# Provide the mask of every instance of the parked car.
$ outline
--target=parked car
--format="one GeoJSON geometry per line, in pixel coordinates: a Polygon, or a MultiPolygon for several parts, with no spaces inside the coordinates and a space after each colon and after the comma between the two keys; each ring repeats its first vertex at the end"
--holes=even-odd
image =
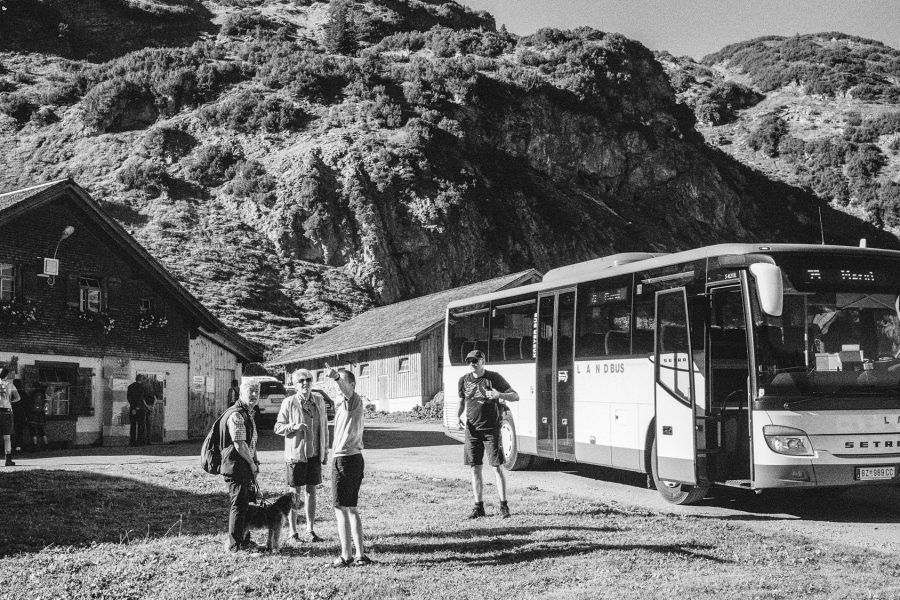
{"type": "MultiPolygon", "coordinates": [[[[335,403],[326,392],[318,388],[313,388],[313,390],[322,396],[325,402],[327,418],[329,422],[333,420],[335,415],[335,403]]],[[[286,386],[286,391],[288,396],[292,395],[296,393],[296,388],[292,386],[286,386]]]]}
{"type": "Polygon", "coordinates": [[[273,427],[277,417],[282,401],[288,395],[282,382],[275,377],[265,376],[248,376],[242,378],[242,383],[248,382],[259,385],[259,395],[258,412],[256,418],[258,426],[265,427],[273,427]]]}

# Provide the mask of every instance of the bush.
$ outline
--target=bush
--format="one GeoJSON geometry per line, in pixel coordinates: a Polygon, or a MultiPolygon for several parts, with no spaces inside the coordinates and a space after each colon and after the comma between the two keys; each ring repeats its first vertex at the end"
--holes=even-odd
{"type": "Polygon", "coordinates": [[[159,161],[137,158],[128,159],[116,175],[116,179],[129,190],[139,190],[157,195],[165,188],[168,181],[168,175],[164,166],[159,161]]]}
{"type": "Polygon", "coordinates": [[[439,392],[432,400],[425,403],[424,406],[414,406],[411,411],[414,416],[420,419],[438,420],[442,420],[443,418],[444,401],[443,392],[439,392]]]}
{"type": "Polygon", "coordinates": [[[277,30],[280,26],[280,24],[267,17],[257,10],[243,10],[236,13],[229,14],[224,20],[220,32],[227,36],[236,36],[252,34],[259,35],[277,30]]]}
{"type": "Polygon", "coordinates": [[[24,125],[32,118],[32,114],[37,110],[37,107],[26,95],[19,93],[4,93],[0,95],[0,113],[4,113],[13,118],[20,125],[24,125]]]}
{"type": "Polygon", "coordinates": [[[881,168],[887,164],[886,158],[881,152],[878,147],[873,144],[861,144],[855,152],[850,155],[846,163],[846,171],[848,176],[856,178],[867,179],[872,178],[877,175],[881,168]]]}
{"type": "Polygon", "coordinates": [[[329,13],[324,32],[324,45],[329,52],[337,54],[354,55],[359,47],[359,38],[354,19],[354,12],[352,0],[331,0],[329,4],[329,13]]]}
{"type": "Polygon", "coordinates": [[[209,186],[219,186],[234,175],[234,167],[242,157],[242,151],[228,145],[212,144],[200,147],[187,167],[188,174],[191,179],[202,185],[209,186]]]}
{"type": "Polygon", "coordinates": [[[84,123],[89,127],[99,132],[128,130],[142,128],[154,122],[159,114],[154,103],[152,94],[147,87],[122,78],[115,78],[103,82],[93,87],[86,95],[82,103],[84,111],[83,115],[84,123]]]}
{"type": "Polygon", "coordinates": [[[171,163],[186,155],[196,144],[196,140],[188,133],[176,127],[169,125],[163,125],[151,128],[143,139],[141,145],[143,151],[152,156],[160,158],[171,163]]]}
{"type": "Polygon", "coordinates": [[[305,112],[286,99],[275,96],[266,97],[261,92],[243,91],[213,106],[206,107],[200,115],[209,122],[225,126],[239,132],[249,133],[262,129],[272,132],[287,130],[299,130],[306,124],[307,116],[305,112]]]}
{"type": "Polygon", "coordinates": [[[275,202],[274,190],[276,181],[266,171],[260,163],[251,160],[249,161],[240,161],[235,165],[233,177],[226,187],[226,191],[240,198],[248,198],[261,205],[270,206],[275,202]]]}
{"type": "Polygon", "coordinates": [[[775,157],[779,155],[779,144],[781,139],[788,134],[788,127],[785,121],[776,115],[767,115],[761,120],[760,124],[754,132],[752,132],[748,139],[748,144],[754,151],[761,151],[765,154],[771,157],[775,157]]]}
{"type": "Polygon", "coordinates": [[[49,107],[45,106],[33,112],[31,116],[31,122],[39,126],[45,126],[51,124],[60,120],[59,116],[49,107]]]}

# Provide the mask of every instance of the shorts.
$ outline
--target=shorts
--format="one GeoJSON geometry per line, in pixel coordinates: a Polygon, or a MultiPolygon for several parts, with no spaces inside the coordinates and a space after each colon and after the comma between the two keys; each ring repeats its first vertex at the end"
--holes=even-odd
{"type": "Polygon", "coordinates": [[[0,410],[0,435],[12,435],[13,431],[13,413],[8,410],[0,410]]]}
{"type": "Polygon", "coordinates": [[[471,466],[479,466],[483,464],[485,452],[487,452],[488,463],[493,467],[497,467],[503,464],[503,459],[500,441],[500,432],[499,428],[490,430],[479,430],[467,425],[466,430],[464,448],[464,464],[471,466]]]}
{"type": "Polygon", "coordinates": [[[296,487],[308,485],[319,485],[322,481],[322,469],[321,460],[319,456],[309,458],[308,462],[294,462],[286,463],[286,484],[290,487],[296,487]]]}
{"type": "Polygon", "coordinates": [[[359,491],[364,473],[364,460],[362,454],[354,454],[354,455],[335,457],[333,462],[332,481],[332,487],[333,507],[357,507],[359,491]]]}

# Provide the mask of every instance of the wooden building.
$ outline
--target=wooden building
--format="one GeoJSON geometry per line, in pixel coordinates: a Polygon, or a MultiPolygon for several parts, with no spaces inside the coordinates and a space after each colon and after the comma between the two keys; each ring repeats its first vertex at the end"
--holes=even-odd
{"type": "Polygon", "coordinates": [[[229,381],[240,376],[243,363],[262,360],[262,349],[228,329],[185,289],[78,185],[68,179],[0,194],[0,364],[14,366],[27,402],[35,388],[47,388],[47,430],[51,443],[120,445],[128,442],[129,418],[126,389],[138,374],[145,375],[157,394],[150,439],[162,443],[204,434],[210,420],[224,405],[229,381]]]}
{"type": "Polygon", "coordinates": [[[472,296],[537,282],[542,278],[540,273],[532,269],[525,271],[373,309],[343,323],[300,346],[287,351],[267,364],[271,367],[282,368],[286,374],[301,368],[310,369],[315,375],[318,386],[329,387],[323,376],[324,365],[349,368],[356,377],[358,394],[364,396],[380,410],[391,411],[409,410],[430,400],[442,389],[444,336],[444,319],[448,302],[472,296]]]}

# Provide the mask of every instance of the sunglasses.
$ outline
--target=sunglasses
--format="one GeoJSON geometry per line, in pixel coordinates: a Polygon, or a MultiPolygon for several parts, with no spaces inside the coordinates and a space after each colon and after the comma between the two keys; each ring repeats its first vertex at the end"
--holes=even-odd
{"type": "Polygon", "coordinates": [[[312,378],[301,378],[297,380],[300,383],[310,383],[313,381],[312,378]]]}
{"type": "Polygon", "coordinates": [[[474,358],[470,359],[467,359],[466,362],[467,363],[471,365],[477,364],[483,359],[479,359],[474,358]]]}

